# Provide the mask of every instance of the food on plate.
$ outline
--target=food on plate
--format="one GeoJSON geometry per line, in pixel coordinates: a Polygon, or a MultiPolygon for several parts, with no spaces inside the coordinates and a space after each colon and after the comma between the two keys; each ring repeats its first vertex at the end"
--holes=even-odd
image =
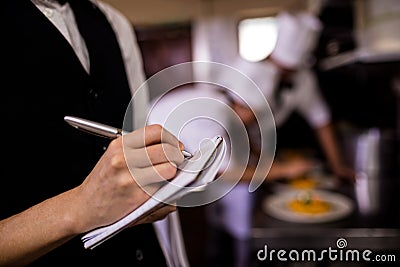
{"type": "Polygon", "coordinates": [[[326,213],[330,211],[332,207],[330,203],[322,199],[317,195],[309,192],[305,192],[300,194],[299,193],[298,197],[288,202],[288,206],[290,210],[299,213],[313,215],[326,213]]]}

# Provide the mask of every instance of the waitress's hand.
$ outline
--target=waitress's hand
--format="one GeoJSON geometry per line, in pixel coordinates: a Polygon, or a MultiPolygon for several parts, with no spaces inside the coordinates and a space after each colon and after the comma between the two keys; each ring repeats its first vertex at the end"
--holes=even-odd
{"type": "Polygon", "coordinates": [[[176,206],[170,205],[165,205],[156,210],[145,217],[139,220],[139,221],[132,225],[129,226],[131,226],[148,223],[151,223],[160,220],[164,219],[168,215],[172,212],[176,211],[177,210],[176,206]]]}
{"type": "MultiPolygon", "coordinates": [[[[113,140],[94,168],[81,185],[73,190],[74,197],[71,198],[70,217],[74,223],[74,232],[83,233],[95,228],[113,223],[138,207],[151,197],[147,192],[154,193],[162,184],[157,182],[173,179],[177,171],[177,166],[183,162],[184,158],[181,151],[183,149],[182,145],[174,136],[159,125],[151,125],[113,140]],[[141,188],[146,186],[146,192],[141,188]]],[[[176,207],[167,206],[147,218],[143,219],[140,223],[153,221],[163,218],[176,207]]]]}

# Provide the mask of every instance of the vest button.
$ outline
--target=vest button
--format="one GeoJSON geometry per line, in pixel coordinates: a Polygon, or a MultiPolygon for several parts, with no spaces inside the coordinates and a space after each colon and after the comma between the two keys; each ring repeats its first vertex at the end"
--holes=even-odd
{"type": "Polygon", "coordinates": [[[96,91],[97,90],[91,89],[89,90],[89,94],[92,98],[97,99],[99,96],[98,92],[96,91]]]}
{"type": "Polygon", "coordinates": [[[144,257],[143,252],[142,250],[138,249],[136,251],[136,258],[138,261],[142,261],[144,257]]]}
{"type": "Polygon", "coordinates": [[[45,8],[43,11],[44,15],[49,18],[51,18],[53,15],[53,10],[52,10],[49,8],[45,8]]]}

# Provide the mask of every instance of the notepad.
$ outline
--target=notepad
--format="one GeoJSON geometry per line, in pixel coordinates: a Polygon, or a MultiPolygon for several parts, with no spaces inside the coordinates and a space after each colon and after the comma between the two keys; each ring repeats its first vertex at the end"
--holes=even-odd
{"type": "Polygon", "coordinates": [[[168,182],[164,185],[148,200],[136,209],[121,219],[110,225],[95,229],[84,235],[81,239],[86,249],[92,249],[94,248],[123,230],[156,210],[164,205],[173,203],[189,193],[205,190],[208,184],[212,182],[216,177],[219,169],[222,163],[225,152],[225,144],[221,136],[216,136],[200,146],[199,150],[194,153],[192,158],[183,162],[178,168],[177,174],[173,180],[168,182]]]}

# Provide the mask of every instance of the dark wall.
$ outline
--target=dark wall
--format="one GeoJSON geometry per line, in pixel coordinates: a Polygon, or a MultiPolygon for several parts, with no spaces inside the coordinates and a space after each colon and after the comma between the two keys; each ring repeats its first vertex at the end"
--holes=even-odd
{"type": "MultiPolygon", "coordinates": [[[[319,17],[324,25],[315,54],[316,61],[315,68],[321,91],[331,109],[333,121],[336,125],[343,123],[360,129],[376,127],[389,130],[399,128],[400,120],[398,110],[399,102],[394,89],[394,78],[400,75],[400,62],[392,61],[368,63],[357,62],[328,70],[320,68],[320,63],[323,59],[356,49],[356,41],[354,37],[354,18],[353,1],[349,0],[326,0],[319,17]]],[[[278,130],[278,147],[310,147],[320,152],[319,147],[313,132],[304,120],[297,114],[293,114],[285,126],[278,130]],[[296,138],[293,138],[293,133],[296,133],[296,138]]]]}
{"type": "MultiPolygon", "coordinates": [[[[191,29],[191,23],[180,23],[178,24],[157,25],[151,26],[136,26],[135,30],[140,48],[143,56],[145,74],[147,78],[168,67],[185,62],[192,61],[191,29]]],[[[150,92],[150,97],[153,98],[162,93],[151,87],[150,92]]]]}

